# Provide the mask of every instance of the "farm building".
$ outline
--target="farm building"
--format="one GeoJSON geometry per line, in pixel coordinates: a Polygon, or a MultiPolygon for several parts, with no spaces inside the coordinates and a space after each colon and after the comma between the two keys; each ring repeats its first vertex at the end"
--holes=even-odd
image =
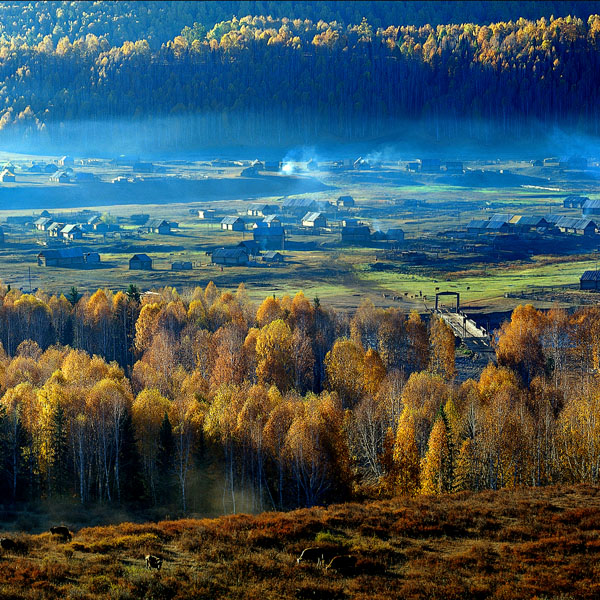
{"type": "Polygon", "coordinates": [[[253,240],[258,243],[263,250],[280,250],[284,249],[285,241],[285,229],[280,225],[268,225],[264,221],[255,224],[253,231],[253,240]]]}
{"type": "Polygon", "coordinates": [[[148,255],[144,254],[135,254],[129,261],[129,270],[152,270],[152,259],[148,255]]]}
{"type": "Polygon", "coordinates": [[[37,230],[43,231],[47,231],[50,226],[53,222],[53,219],[50,217],[41,217],[34,221],[34,225],[37,230]]]}
{"type": "Polygon", "coordinates": [[[588,197],[573,195],[571,195],[566,197],[563,201],[563,208],[575,208],[582,209],[585,203],[590,200],[588,197]]]}
{"type": "Polygon", "coordinates": [[[481,234],[486,233],[486,229],[489,222],[488,220],[474,219],[468,223],[466,228],[468,233],[475,234],[481,234]]]}
{"type": "Polygon", "coordinates": [[[411,161],[406,164],[406,170],[410,172],[417,172],[419,171],[420,163],[415,161],[411,161]]]}
{"type": "Polygon", "coordinates": [[[270,251],[265,253],[262,257],[262,262],[279,263],[284,263],[284,256],[280,252],[274,251],[270,251]]]}
{"type": "Polygon", "coordinates": [[[4,183],[13,183],[17,180],[13,172],[7,169],[4,169],[0,174],[0,181],[4,183]]]}
{"type": "Polygon", "coordinates": [[[156,234],[167,235],[171,233],[172,224],[164,219],[150,219],[144,224],[143,229],[146,229],[148,233],[152,233],[156,234]]]}
{"type": "Polygon", "coordinates": [[[316,209],[316,201],[306,198],[287,198],[282,205],[282,212],[288,214],[300,216],[316,209]]]}
{"type": "Polygon", "coordinates": [[[528,231],[536,229],[547,229],[552,225],[543,218],[544,217],[529,215],[530,216],[516,215],[511,218],[510,222],[509,222],[513,230],[520,232],[528,231]]]}
{"type": "Polygon", "coordinates": [[[176,261],[171,264],[171,270],[191,270],[192,268],[192,263],[188,261],[176,261]]]}
{"type": "Polygon", "coordinates": [[[60,234],[61,230],[65,227],[66,223],[54,222],[47,228],[47,231],[50,237],[60,237],[60,234]]]}
{"type": "Polygon", "coordinates": [[[98,216],[92,216],[88,221],[88,225],[95,231],[100,233],[105,232],[109,229],[109,227],[106,222],[105,222],[98,216]]]}
{"type": "Polygon", "coordinates": [[[243,220],[239,217],[235,216],[229,216],[222,219],[221,224],[221,230],[238,231],[245,231],[245,224],[243,220]]]}
{"type": "Polygon", "coordinates": [[[554,213],[550,213],[545,215],[544,214],[544,219],[552,226],[556,226],[557,222],[565,216],[554,213]]]}
{"type": "Polygon", "coordinates": [[[80,248],[64,248],[62,249],[58,249],[44,250],[37,255],[37,262],[39,266],[53,267],[68,267],[82,265],[85,263],[84,251],[80,248]]]}
{"type": "Polygon", "coordinates": [[[214,220],[216,217],[216,213],[215,209],[200,209],[202,210],[198,210],[198,218],[202,220],[214,220]]]}
{"type": "Polygon", "coordinates": [[[556,226],[562,233],[572,233],[589,236],[595,234],[598,228],[595,222],[589,219],[583,218],[562,217],[556,222],[556,226]]]}
{"type": "Polygon", "coordinates": [[[327,222],[325,216],[320,212],[309,212],[304,215],[301,222],[304,227],[318,228],[327,227],[327,222]]]}
{"type": "Polygon", "coordinates": [[[367,161],[361,157],[358,157],[353,163],[353,169],[358,170],[367,170],[371,168],[371,166],[368,161],[367,161]]]}
{"type": "Polygon", "coordinates": [[[277,212],[277,207],[273,205],[258,203],[253,203],[248,205],[247,210],[247,215],[255,217],[264,217],[268,215],[271,215],[277,212]]]}
{"type": "Polygon", "coordinates": [[[439,172],[441,167],[441,161],[438,159],[426,158],[421,160],[421,172],[428,173],[439,172]]]}
{"type": "Polygon", "coordinates": [[[387,239],[390,241],[395,241],[397,242],[404,241],[404,231],[400,228],[389,228],[386,233],[387,239]]]}
{"type": "Polygon", "coordinates": [[[249,256],[246,249],[238,247],[239,248],[220,248],[213,251],[212,256],[212,262],[215,264],[237,266],[241,266],[246,265],[249,261],[249,256]]]}
{"type": "Polygon", "coordinates": [[[600,215],[600,200],[588,200],[582,205],[582,216],[590,216],[594,215],[595,216],[600,215]]]}
{"type": "Polygon", "coordinates": [[[249,256],[255,256],[260,254],[261,248],[260,244],[254,240],[244,240],[237,245],[237,247],[242,248],[246,250],[249,256]]]}
{"type": "Polygon", "coordinates": [[[84,259],[87,264],[96,264],[101,262],[100,256],[98,252],[84,252],[84,259]]]}
{"type": "Polygon", "coordinates": [[[60,233],[62,237],[69,240],[82,239],[82,231],[81,227],[77,224],[67,224],[61,229],[60,233]]]}
{"type": "Polygon", "coordinates": [[[353,197],[349,195],[344,195],[337,198],[335,205],[338,207],[342,207],[346,208],[355,206],[355,202],[353,197]]]}
{"type": "Polygon", "coordinates": [[[371,239],[374,241],[385,241],[387,238],[386,234],[383,231],[379,230],[375,230],[371,235],[371,239]]]}
{"type": "Polygon", "coordinates": [[[367,244],[370,240],[370,230],[368,226],[364,225],[350,225],[342,227],[341,232],[341,241],[345,244],[367,244]]]}
{"type": "Polygon", "coordinates": [[[66,171],[57,171],[52,175],[51,175],[49,179],[51,182],[58,183],[70,183],[71,179],[71,178],[67,173],[66,171]]]}
{"type": "Polygon", "coordinates": [[[600,290],[600,271],[594,270],[590,270],[584,272],[580,279],[580,290],[600,290]]]}
{"type": "Polygon", "coordinates": [[[271,214],[264,217],[262,224],[267,227],[281,227],[281,222],[279,218],[275,215],[271,214]]]}

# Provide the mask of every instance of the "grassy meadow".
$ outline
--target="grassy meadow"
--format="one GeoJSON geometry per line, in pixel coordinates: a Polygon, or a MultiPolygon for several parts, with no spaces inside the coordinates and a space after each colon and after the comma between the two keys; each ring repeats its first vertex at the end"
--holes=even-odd
{"type": "Polygon", "coordinates": [[[216,598],[239,599],[385,599],[540,598],[562,600],[597,598],[600,593],[598,557],[600,550],[600,488],[582,485],[570,487],[528,488],[434,497],[404,498],[303,509],[286,513],[240,514],[211,519],[189,519],[140,524],[128,523],[79,529],[68,543],[52,538],[51,533],[8,533],[18,544],[17,552],[3,552],[0,574],[0,596],[4,599],[153,599],[216,598]],[[341,570],[326,569],[311,563],[297,564],[296,559],[306,547],[318,547],[329,555],[352,555],[357,566],[341,570]],[[146,570],[143,557],[149,552],[164,559],[161,571],[146,570]]]}

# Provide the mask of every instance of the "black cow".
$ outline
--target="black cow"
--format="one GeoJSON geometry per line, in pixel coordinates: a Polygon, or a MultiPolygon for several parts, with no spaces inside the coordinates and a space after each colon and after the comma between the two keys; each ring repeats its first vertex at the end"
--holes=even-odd
{"type": "Polygon", "coordinates": [[[145,561],[147,570],[153,569],[160,570],[162,566],[163,559],[154,555],[145,555],[145,561]]]}
{"type": "Polygon", "coordinates": [[[50,528],[51,534],[60,537],[65,541],[70,541],[72,538],[72,534],[66,526],[55,526],[50,528]]]}
{"type": "Polygon", "coordinates": [[[356,557],[349,555],[338,555],[334,556],[326,567],[326,570],[335,570],[339,572],[343,572],[350,571],[354,569],[356,565],[356,557]]]}
{"type": "Polygon", "coordinates": [[[17,543],[13,540],[9,538],[0,538],[0,547],[1,547],[3,551],[15,551],[19,548],[18,547],[17,543]]]}

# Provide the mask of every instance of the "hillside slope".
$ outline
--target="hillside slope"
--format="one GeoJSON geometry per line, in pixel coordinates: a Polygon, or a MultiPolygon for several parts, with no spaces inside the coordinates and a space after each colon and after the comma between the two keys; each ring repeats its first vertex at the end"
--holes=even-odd
{"type": "Polygon", "coordinates": [[[290,598],[560,598],[597,598],[600,593],[598,554],[600,546],[600,488],[588,486],[541,488],[411,499],[401,498],[362,504],[356,503],[255,516],[235,515],[214,519],[169,521],[136,525],[127,522],[116,526],[81,529],[68,544],[53,540],[49,533],[16,536],[28,550],[22,555],[4,553],[0,575],[0,598],[15,598],[258,598],[262,600],[290,598]],[[353,555],[357,560],[356,567],[344,573],[295,562],[302,549],[317,545],[336,553],[353,555]],[[148,551],[164,558],[163,571],[146,571],[142,558],[148,551]]]}

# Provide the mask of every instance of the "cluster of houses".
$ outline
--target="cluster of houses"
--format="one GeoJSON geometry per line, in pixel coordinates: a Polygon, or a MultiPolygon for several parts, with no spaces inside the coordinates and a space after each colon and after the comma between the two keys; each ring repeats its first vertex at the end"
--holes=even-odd
{"type": "Polygon", "coordinates": [[[71,223],[57,220],[57,218],[52,216],[45,210],[40,217],[34,221],[33,225],[36,229],[47,233],[49,237],[60,238],[71,241],[82,239],[84,233],[104,233],[110,230],[111,226],[106,223],[97,215],[91,217],[84,223],[77,222],[71,223]]]}
{"type": "Polygon", "coordinates": [[[424,158],[416,161],[411,161],[406,164],[406,170],[410,172],[433,173],[438,173],[442,171],[442,165],[444,168],[444,172],[451,174],[460,174],[464,173],[463,161],[445,161],[443,164],[440,159],[434,158],[424,158]]]}
{"type": "Polygon", "coordinates": [[[467,226],[467,233],[474,235],[507,233],[522,234],[530,232],[547,233],[562,233],[584,235],[595,235],[599,229],[597,222],[585,217],[571,217],[555,214],[549,214],[544,216],[526,215],[515,215],[502,213],[492,215],[489,219],[473,219],[467,226]]]}
{"type": "Polygon", "coordinates": [[[396,245],[404,242],[404,231],[400,228],[390,228],[385,232],[379,229],[372,232],[369,226],[353,219],[342,220],[341,237],[342,244],[353,245],[366,245],[372,242],[388,242],[396,245]]]}

